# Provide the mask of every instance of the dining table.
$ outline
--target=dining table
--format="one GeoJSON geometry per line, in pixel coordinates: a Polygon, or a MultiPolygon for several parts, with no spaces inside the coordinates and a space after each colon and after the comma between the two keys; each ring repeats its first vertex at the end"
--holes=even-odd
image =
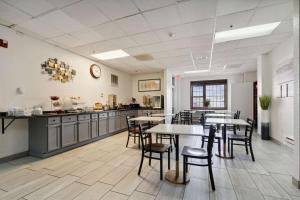
{"type": "MultiPolygon", "coordinates": [[[[159,124],[145,131],[148,133],[153,134],[151,133],[160,134],[167,134],[174,135],[175,137],[175,158],[176,162],[175,169],[173,170],[169,170],[165,175],[166,180],[167,180],[173,183],[179,184],[183,184],[183,174],[180,170],[179,163],[179,136],[204,136],[202,128],[202,126],[198,125],[193,125],[173,124],[159,124]]],[[[189,178],[187,177],[186,181],[189,181],[189,178]]]]}
{"type": "Polygon", "coordinates": [[[137,117],[129,119],[130,121],[134,121],[147,122],[161,122],[165,120],[165,117],[153,116],[141,116],[137,117]]]}
{"type": "Polygon", "coordinates": [[[151,114],[152,117],[171,117],[175,116],[175,114],[169,113],[157,113],[155,114],[151,114]]]}
{"type": "Polygon", "coordinates": [[[233,116],[231,114],[227,113],[209,113],[205,114],[205,117],[208,118],[230,118],[233,116]]]}
{"type": "Polygon", "coordinates": [[[222,131],[223,149],[224,150],[219,153],[216,153],[216,156],[227,159],[232,159],[232,157],[225,152],[227,152],[226,148],[227,144],[226,145],[227,135],[227,126],[230,125],[236,125],[245,126],[249,126],[249,125],[245,120],[241,119],[237,119],[221,118],[207,118],[205,123],[207,124],[205,125],[219,125],[219,126],[223,125],[222,131]]]}

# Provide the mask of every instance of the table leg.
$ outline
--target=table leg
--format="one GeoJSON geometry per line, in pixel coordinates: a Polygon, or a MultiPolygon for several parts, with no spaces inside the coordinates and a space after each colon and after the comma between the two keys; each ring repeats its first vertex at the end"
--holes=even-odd
{"type": "MultiPolygon", "coordinates": [[[[168,180],[170,182],[177,184],[183,184],[183,172],[179,170],[179,139],[179,135],[175,135],[176,144],[175,145],[175,155],[176,163],[175,170],[169,170],[165,175],[166,180],[168,180]]],[[[186,176],[186,182],[190,181],[189,180],[188,176],[186,176]]]]}
{"type": "Polygon", "coordinates": [[[226,131],[227,127],[226,129],[226,124],[224,124],[222,131],[223,146],[223,150],[224,151],[220,152],[220,154],[216,153],[216,156],[227,159],[233,159],[228,155],[226,154],[227,150],[227,144],[226,139],[227,141],[226,135],[227,137],[226,133],[227,129],[226,131]]]}

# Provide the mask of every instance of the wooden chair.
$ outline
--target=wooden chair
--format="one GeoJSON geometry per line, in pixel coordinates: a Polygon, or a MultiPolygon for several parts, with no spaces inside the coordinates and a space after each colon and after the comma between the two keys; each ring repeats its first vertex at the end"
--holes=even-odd
{"type": "Polygon", "coordinates": [[[212,127],[211,125],[209,133],[208,144],[206,149],[200,148],[196,148],[185,146],[184,147],[182,151],[183,161],[183,180],[185,184],[186,182],[186,174],[188,170],[188,165],[201,166],[206,166],[208,167],[211,184],[212,189],[215,190],[215,186],[214,181],[212,167],[212,156],[213,156],[212,152],[216,129],[213,125],[212,127]],[[197,163],[189,162],[188,158],[196,159],[207,160],[207,163],[201,164],[197,163]]]}
{"type": "Polygon", "coordinates": [[[151,159],[161,160],[160,161],[160,179],[163,180],[163,155],[166,151],[168,154],[168,169],[170,169],[170,146],[169,144],[153,143],[152,142],[152,138],[151,133],[147,133],[144,131],[142,131],[141,126],[139,126],[141,143],[142,143],[142,152],[140,164],[139,168],[138,175],[140,175],[144,159],[144,157],[147,158],[149,158],[149,165],[151,165],[151,159]],[[159,157],[154,156],[151,154],[155,153],[153,154],[159,154],[159,157]]]}
{"type": "Polygon", "coordinates": [[[228,135],[228,151],[233,159],[233,145],[236,145],[245,146],[246,154],[249,154],[248,149],[248,145],[249,145],[252,161],[255,161],[252,145],[252,137],[254,125],[254,120],[248,118],[247,121],[248,124],[249,122],[249,126],[246,126],[245,129],[245,134],[243,135],[228,135]],[[238,142],[239,143],[234,143],[234,142],[238,142]]]}
{"type": "MultiPolygon", "coordinates": [[[[175,140],[174,135],[168,134],[156,134],[156,142],[157,144],[159,139],[161,144],[163,140],[169,140],[171,151],[172,153],[173,149],[172,141],[173,142],[175,147],[175,140]]],[[[178,124],[179,120],[179,114],[175,114],[174,118],[173,116],[172,119],[171,124],[178,124]]]]}
{"type": "Polygon", "coordinates": [[[192,116],[190,112],[186,111],[182,111],[184,112],[180,112],[180,123],[183,124],[191,124],[192,120],[192,116]]]}
{"type": "Polygon", "coordinates": [[[138,140],[138,148],[140,148],[140,135],[139,137],[140,133],[139,127],[140,126],[136,125],[135,121],[130,121],[131,118],[134,118],[134,116],[126,116],[127,125],[128,135],[126,146],[127,148],[128,146],[128,145],[130,137],[133,137],[134,139],[134,143],[136,143],[136,137],[138,140]]]}

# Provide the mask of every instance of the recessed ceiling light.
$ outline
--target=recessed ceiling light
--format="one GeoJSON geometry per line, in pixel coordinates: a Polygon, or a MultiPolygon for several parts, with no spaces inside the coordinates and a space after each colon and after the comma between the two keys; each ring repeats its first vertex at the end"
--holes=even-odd
{"type": "Polygon", "coordinates": [[[230,41],[244,39],[249,38],[262,36],[271,34],[274,29],[280,24],[280,22],[276,22],[274,23],[264,24],[262,25],[252,26],[244,28],[230,30],[228,31],[216,32],[215,34],[215,38],[214,42],[217,43],[225,42],[230,41]]]}
{"type": "Polygon", "coordinates": [[[130,55],[121,49],[117,50],[116,50],[104,52],[96,54],[95,54],[90,55],[100,60],[107,60],[119,58],[126,57],[130,56],[130,55]]]}
{"type": "Polygon", "coordinates": [[[209,72],[209,70],[207,69],[203,70],[199,70],[187,71],[183,72],[186,74],[190,74],[199,73],[209,72]]]}

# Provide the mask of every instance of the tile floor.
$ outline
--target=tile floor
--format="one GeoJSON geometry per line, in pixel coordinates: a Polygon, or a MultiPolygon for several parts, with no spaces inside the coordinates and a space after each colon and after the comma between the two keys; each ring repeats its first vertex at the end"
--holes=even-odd
{"type": "MultiPolygon", "coordinates": [[[[216,186],[216,192],[211,191],[208,175],[207,168],[195,167],[190,168],[191,179],[188,185],[177,185],[164,181],[159,181],[159,163],[154,161],[151,167],[145,161],[140,178],[137,173],[141,153],[131,141],[131,148],[125,148],[126,132],[122,133],[47,159],[39,159],[31,157],[26,157],[6,163],[0,164],[0,199],[15,200],[19,199],[36,200],[50,199],[55,200],[94,200],[98,199],[105,200],[174,200],[178,199],[193,200],[217,199],[234,200],[259,200],[300,199],[300,191],[293,186],[291,182],[292,152],[286,148],[269,141],[262,141],[258,136],[254,137],[254,151],[257,162],[252,162],[241,147],[235,147],[236,156],[234,160],[226,160],[214,157],[214,174],[216,186]]],[[[188,145],[196,146],[200,144],[200,137],[180,137],[181,146],[188,145]]],[[[174,159],[171,163],[174,167],[174,159]]],[[[167,165],[165,161],[165,171],[167,165]]]]}

